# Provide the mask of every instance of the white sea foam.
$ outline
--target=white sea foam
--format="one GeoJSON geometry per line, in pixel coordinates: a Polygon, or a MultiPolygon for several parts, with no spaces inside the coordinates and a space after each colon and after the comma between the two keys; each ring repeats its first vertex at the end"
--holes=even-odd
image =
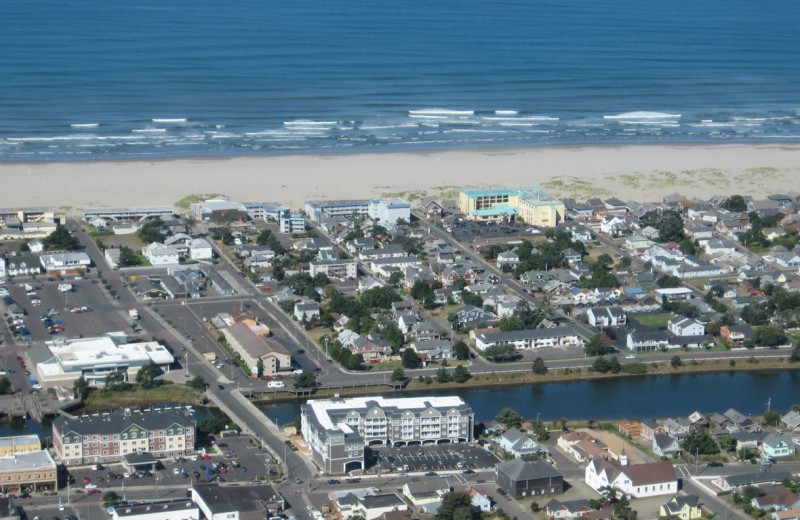
{"type": "Polygon", "coordinates": [[[283,125],[288,128],[307,127],[331,127],[336,125],[340,122],[336,121],[322,121],[300,120],[296,120],[292,121],[287,121],[283,122],[283,125]]]}
{"type": "Polygon", "coordinates": [[[188,119],[184,118],[156,118],[152,119],[152,123],[171,124],[186,123],[188,119]]]}
{"type": "Polygon", "coordinates": [[[615,115],[604,115],[603,118],[609,120],[629,121],[638,120],[653,120],[676,119],[680,119],[682,114],[674,114],[649,111],[633,111],[631,112],[627,112],[615,115]]]}
{"type": "Polygon", "coordinates": [[[365,130],[391,130],[401,128],[415,128],[420,125],[417,123],[403,123],[392,125],[393,124],[385,125],[363,125],[358,128],[365,130]]]}
{"type": "Polygon", "coordinates": [[[165,133],[167,129],[159,128],[145,128],[143,129],[133,129],[132,132],[135,133],[165,133]]]}
{"type": "Polygon", "coordinates": [[[497,117],[487,116],[482,119],[487,121],[496,122],[503,122],[507,121],[516,122],[537,122],[541,123],[554,122],[559,122],[559,117],[541,116],[532,116],[510,117],[497,117]]]}
{"type": "Polygon", "coordinates": [[[498,115],[514,115],[518,114],[518,111],[514,110],[495,110],[494,113],[498,115]]]}
{"type": "Polygon", "coordinates": [[[469,110],[454,110],[438,108],[430,108],[428,109],[409,110],[409,116],[412,117],[458,117],[473,116],[475,111],[469,110]]]}
{"type": "Polygon", "coordinates": [[[70,124],[70,127],[75,128],[95,128],[99,126],[99,124],[97,123],[74,123],[70,124]]]}

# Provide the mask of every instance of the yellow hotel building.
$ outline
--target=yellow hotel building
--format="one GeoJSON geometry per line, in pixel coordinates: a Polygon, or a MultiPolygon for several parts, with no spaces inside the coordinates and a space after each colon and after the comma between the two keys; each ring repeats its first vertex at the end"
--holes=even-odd
{"type": "Polygon", "coordinates": [[[525,224],[546,227],[554,227],[565,219],[565,207],[563,202],[551,196],[538,188],[526,187],[517,188],[489,188],[461,189],[459,196],[459,209],[469,218],[473,220],[500,220],[507,221],[522,220],[525,224]]]}

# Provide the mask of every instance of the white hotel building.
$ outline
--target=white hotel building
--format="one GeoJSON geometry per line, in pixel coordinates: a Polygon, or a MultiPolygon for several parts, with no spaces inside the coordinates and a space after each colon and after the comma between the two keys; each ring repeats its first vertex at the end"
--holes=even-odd
{"type": "Polygon", "coordinates": [[[311,459],[323,473],[341,474],[364,467],[364,447],[372,445],[387,445],[391,446],[471,442],[474,423],[474,413],[471,407],[459,396],[395,398],[374,397],[337,398],[322,400],[310,400],[301,407],[301,427],[303,436],[309,447],[311,459]]]}

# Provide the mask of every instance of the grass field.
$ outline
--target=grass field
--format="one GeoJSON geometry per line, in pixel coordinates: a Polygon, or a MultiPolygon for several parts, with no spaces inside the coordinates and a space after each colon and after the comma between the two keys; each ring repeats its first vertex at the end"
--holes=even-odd
{"type": "Polygon", "coordinates": [[[644,325],[655,327],[666,327],[668,322],[673,316],[671,313],[665,313],[661,314],[639,315],[633,316],[636,320],[644,325]]]}
{"type": "Polygon", "coordinates": [[[145,406],[157,404],[182,404],[191,405],[196,404],[197,392],[182,385],[177,385],[166,383],[152,389],[147,390],[137,387],[120,391],[109,391],[100,389],[92,390],[83,403],[87,411],[112,409],[129,406],[145,406]]]}

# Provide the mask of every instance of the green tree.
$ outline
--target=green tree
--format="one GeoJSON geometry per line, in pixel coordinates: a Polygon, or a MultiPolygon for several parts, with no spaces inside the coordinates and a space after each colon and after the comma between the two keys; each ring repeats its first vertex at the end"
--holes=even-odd
{"type": "Polygon", "coordinates": [[[585,352],[587,356],[597,356],[606,354],[610,351],[612,343],[610,338],[604,334],[598,333],[593,336],[585,345],[585,352]]]}
{"type": "Polygon", "coordinates": [[[690,433],[683,441],[682,446],[685,452],[690,454],[711,455],[719,453],[719,448],[713,437],[711,436],[706,428],[697,428],[690,433]]]}
{"type": "Polygon", "coordinates": [[[769,425],[778,427],[781,418],[781,414],[773,410],[767,410],[763,415],[764,422],[769,425]]]}
{"type": "Polygon", "coordinates": [[[419,367],[420,363],[418,355],[412,348],[406,347],[402,353],[402,364],[404,368],[414,369],[419,367]]]}
{"type": "Polygon", "coordinates": [[[399,381],[403,381],[405,378],[405,374],[403,368],[397,367],[399,368],[394,369],[393,374],[392,372],[391,380],[396,382],[399,381]]]}
{"type": "Polygon", "coordinates": [[[688,238],[684,238],[680,243],[680,249],[684,254],[691,255],[697,255],[699,252],[699,247],[697,243],[688,238]]]}
{"type": "Polygon", "coordinates": [[[263,360],[264,359],[260,358],[257,360],[256,369],[256,374],[259,378],[260,377],[264,374],[264,365],[263,360]]]}
{"type": "Polygon", "coordinates": [[[727,210],[733,212],[746,212],[748,208],[743,196],[739,195],[733,195],[726,200],[722,203],[722,207],[727,210]]]}
{"type": "Polygon", "coordinates": [[[782,345],[786,343],[788,339],[782,327],[775,325],[766,325],[757,328],[752,337],[752,343],[757,346],[764,347],[774,347],[782,345]]]}
{"type": "Polygon", "coordinates": [[[146,220],[137,233],[138,237],[145,243],[148,244],[154,242],[163,242],[165,237],[161,230],[163,227],[163,222],[159,216],[151,219],[146,220]]]}
{"type": "Polygon", "coordinates": [[[793,363],[800,362],[800,345],[799,343],[792,351],[789,357],[789,361],[793,363]]]}
{"type": "Polygon", "coordinates": [[[78,396],[82,400],[86,398],[88,394],[89,390],[89,385],[87,381],[83,375],[74,381],[73,386],[73,390],[74,394],[78,396]]]}
{"type": "Polygon", "coordinates": [[[389,342],[392,346],[394,352],[397,353],[404,343],[405,340],[403,332],[395,325],[389,325],[380,331],[380,337],[385,340],[389,342]]]}
{"type": "Polygon", "coordinates": [[[483,299],[480,295],[467,291],[462,291],[461,296],[462,300],[465,305],[471,305],[477,307],[483,307],[483,299]]]}
{"type": "Polygon", "coordinates": [[[77,238],[70,234],[68,230],[64,225],[58,224],[55,230],[43,240],[47,248],[51,250],[61,250],[72,251],[82,248],[77,238]]]}
{"type": "Polygon", "coordinates": [[[659,232],[659,241],[664,242],[672,242],[670,241],[680,242],[685,237],[683,220],[680,214],[675,211],[668,211],[663,214],[661,219],[658,224],[657,228],[659,232]]]}
{"type": "Polygon", "coordinates": [[[532,370],[534,374],[539,375],[544,375],[548,373],[548,369],[542,357],[537,357],[533,362],[532,366],[532,370]]]}
{"type": "Polygon", "coordinates": [[[449,383],[452,379],[451,374],[447,371],[445,367],[440,367],[437,371],[436,375],[436,379],[438,383],[449,383]]]}
{"type": "Polygon", "coordinates": [[[496,362],[509,361],[515,359],[518,355],[515,346],[512,344],[501,344],[499,345],[494,345],[487,348],[484,352],[487,358],[496,362]]]}
{"type": "Polygon", "coordinates": [[[469,346],[465,342],[461,340],[454,344],[453,349],[454,354],[458,360],[468,360],[471,354],[469,346]]]}
{"type": "Polygon", "coordinates": [[[119,263],[119,267],[127,267],[138,266],[143,264],[142,256],[138,254],[133,250],[127,246],[121,245],[119,249],[120,251],[118,265],[119,263]]]}
{"type": "Polygon", "coordinates": [[[125,375],[121,372],[116,371],[110,373],[106,375],[105,380],[105,388],[112,391],[121,390],[127,386],[125,382],[125,375]]]}
{"type": "Polygon", "coordinates": [[[138,370],[135,378],[136,384],[145,389],[150,389],[155,387],[159,383],[156,378],[158,374],[158,369],[152,365],[145,365],[138,370]]]}
{"type": "Polygon", "coordinates": [[[462,384],[468,381],[472,377],[469,371],[464,365],[459,365],[455,367],[452,377],[456,383],[462,384]]]}
{"type": "Polygon", "coordinates": [[[520,331],[525,329],[525,325],[521,318],[517,316],[507,316],[499,320],[497,324],[500,329],[505,332],[510,331],[520,331]]]}
{"type": "Polygon", "coordinates": [[[507,429],[514,428],[518,428],[521,426],[523,419],[520,413],[510,408],[506,407],[501,410],[496,417],[496,421],[504,425],[507,429]]]}
{"type": "Polygon", "coordinates": [[[312,373],[305,373],[295,377],[294,382],[294,386],[297,388],[312,388],[316,387],[316,376],[312,373]]]}
{"type": "Polygon", "coordinates": [[[8,395],[13,394],[13,387],[8,377],[4,376],[0,379],[0,395],[8,395]]]}
{"type": "Polygon", "coordinates": [[[119,503],[120,499],[119,495],[114,491],[107,491],[102,494],[101,499],[104,507],[108,507],[113,506],[119,503]]]}
{"type": "Polygon", "coordinates": [[[442,497],[441,503],[435,517],[436,520],[477,520],[481,516],[472,505],[472,498],[467,492],[461,491],[445,493],[442,497]]]}
{"type": "Polygon", "coordinates": [[[543,421],[538,420],[533,423],[532,427],[533,431],[536,436],[538,441],[544,443],[549,437],[549,432],[545,425],[543,421]]]}
{"type": "Polygon", "coordinates": [[[675,355],[671,358],[670,362],[671,366],[676,369],[680,367],[683,364],[681,359],[679,355],[675,355]]]}
{"type": "Polygon", "coordinates": [[[191,379],[186,383],[186,386],[195,390],[200,391],[205,391],[206,383],[203,377],[198,375],[191,379]]]}

